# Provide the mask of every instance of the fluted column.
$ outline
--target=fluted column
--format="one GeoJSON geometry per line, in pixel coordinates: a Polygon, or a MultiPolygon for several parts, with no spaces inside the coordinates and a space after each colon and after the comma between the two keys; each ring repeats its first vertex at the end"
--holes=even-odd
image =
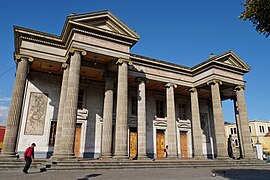
{"type": "Polygon", "coordinates": [[[18,132],[20,121],[20,117],[21,113],[24,94],[25,89],[25,85],[27,77],[28,67],[28,63],[33,61],[33,58],[27,56],[21,55],[15,55],[16,60],[17,64],[16,76],[10,104],[7,121],[6,129],[4,139],[2,152],[0,157],[3,158],[11,158],[16,157],[15,154],[18,132]]]}
{"type": "Polygon", "coordinates": [[[112,151],[111,153],[112,147],[112,126],[113,106],[113,90],[114,80],[113,82],[114,74],[111,72],[107,72],[105,75],[106,80],[105,89],[104,103],[103,112],[103,122],[102,141],[102,158],[108,158],[112,157],[112,151]]]}
{"type": "Polygon", "coordinates": [[[138,123],[137,127],[138,133],[138,159],[143,159],[147,158],[146,149],[146,91],[145,87],[146,79],[142,78],[138,78],[139,83],[137,96],[138,104],[138,118],[137,123],[138,123]]]}
{"type": "Polygon", "coordinates": [[[125,159],[128,158],[128,152],[127,154],[128,148],[128,138],[127,120],[128,100],[128,64],[132,64],[131,60],[120,59],[117,61],[118,67],[118,77],[117,98],[116,117],[116,121],[115,142],[115,151],[114,158],[121,158],[125,159]]]}
{"type": "Polygon", "coordinates": [[[215,131],[215,135],[217,150],[217,157],[220,158],[227,158],[228,156],[226,142],[225,131],[223,115],[221,104],[220,90],[218,86],[222,84],[222,82],[217,80],[214,80],[207,83],[207,84],[211,86],[212,102],[213,109],[214,123],[215,131]]]}
{"type": "Polygon", "coordinates": [[[194,149],[194,157],[197,158],[201,158],[203,157],[202,142],[202,136],[200,118],[200,114],[198,97],[198,93],[196,88],[192,88],[188,91],[190,91],[191,101],[191,105],[192,123],[192,130],[194,149]]]}
{"type": "Polygon", "coordinates": [[[67,159],[74,158],[74,148],[75,130],[77,118],[77,105],[78,101],[79,85],[80,74],[81,60],[81,55],[86,55],[86,51],[78,49],[71,48],[70,50],[71,56],[70,60],[70,64],[68,80],[67,92],[63,116],[62,127],[61,141],[60,146],[60,151],[59,156],[61,156],[61,158],[67,159]]]}
{"type": "Polygon", "coordinates": [[[244,94],[245,86],[237,86],[235,89],[236,92],[237,104],[239,119],[239,128],[238,130],[242,133],[240,133],[242,137],[241,139],[242,141],[241,148],[242,146],[242,154],[244,158],[255,158],[255,154],[254,154],[251,142],[251,138],[249,130],[249,125],[248,116],[247,112],[245,99],[244,94]]]}
{"type": "Polygon", "coordinates": [[[167,112],[167,135],[168,141],[167,139],[169,150],[169,158],[178,158],[177,151],[177,146],[176,129],[176,125],[175,108],[174,89],[175,87],[176,89],[177,85],[168,83],[168,84],[165,85],[166,89],[166,98],[167,104],[166,102],[167,112]]]}
{"type": "Polygon", "coordinates": [[[54,150],[52,158],[58,154],[59,154],[60,148],[61,138],[62,130],[63,114],[65,105],[65,101],[67,93],[68,80],[69,72],[69,66],[67,63],[63,63],[62,66],[63,73],[61,89],[59,104],[59,107],[57,120],[56,137],[55,141],[54,150]]]}

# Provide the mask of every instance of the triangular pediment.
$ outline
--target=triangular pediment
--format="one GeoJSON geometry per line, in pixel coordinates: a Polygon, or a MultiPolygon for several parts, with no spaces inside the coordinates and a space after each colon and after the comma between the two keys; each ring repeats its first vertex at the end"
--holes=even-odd
{"type": "Polygon", "coordinates": [[[234,53],[234,52],[230,51],[215,59],[215,61],[216,61],[223,64],[233,67],[235,67],[246,70],[250,70],[250,67],[240,58],[234,53]]]}
{"type": "Polygon", "coordinates": [[[69,16],[68,18],[69,20],[74,22],[79,23],[93,27],[113,33],[120,35],[125,36],[139,40],[140,36],[134,31],[131,29],[120,20],[111,13],[112,12],[106,11],[101,11],[99,12],[83,14],[78,14],[80,15],[74,14],[69,16]]]}

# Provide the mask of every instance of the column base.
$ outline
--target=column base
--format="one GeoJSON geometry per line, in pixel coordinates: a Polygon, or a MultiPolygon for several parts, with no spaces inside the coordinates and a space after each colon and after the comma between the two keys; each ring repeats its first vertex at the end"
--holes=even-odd
{"type": "Polygon", "coordinates": [[[150,158],[146,155],[148,154],[138,154],[137,159],[138,160],[149,160],[150,158]]]}
{"type": "Polygon", "coordinates": [[[0,155],[0,159],[9,159],[13,160],[18,158],[15,152],[2,152],[0,155]]]}
{"type": "Polygon", "coordinates": [[[127,154],[122,154],[118,153],[120,154],[115,154],[112,158],[116,160],[129,160],[129,158],[127,154]]]}
{"type": "Polygon", "coordinates": [[[56,153],[58,154],[53,154],[50,159],[53,160],[75,160],[76,157],[74,156],[75,154],[74,153],[70,154],[64,153],[56,153]]]}
{"type": "Polygon", "coordinates": [[[226,156],[220,156],[216,157],[216,159],[221,160],[227,160],[232,159],[230,157],[226,156]]]}
{"type": "Polygon", "coordinates": [[[203,156],[195,155],[193,158],[193,159],[198,160],[205,159],[205,157],[203,156]]]}
{"type": "Polygon", "coordinates": [[[112,157],[112,153],[102,153],[100,159],[111,159],[112,157]]]}

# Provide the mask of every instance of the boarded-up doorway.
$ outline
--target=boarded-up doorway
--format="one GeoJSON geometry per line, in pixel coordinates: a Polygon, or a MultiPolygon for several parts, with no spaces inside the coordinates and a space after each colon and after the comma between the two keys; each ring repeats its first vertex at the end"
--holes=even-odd
{"type": "Polygon", "coordinates": [[[135,158],[137,154],[137,129],[135,128],[130,128],[129,144],[129,157],[131,158],[135,158]]]}
{"type": "Polygon", "coordinates": [[[75,138],[74,149],[75,157],[78,157],[76,158],[80,157],[80,150],[81,136],[81,124],[76,124],[76,131],[75,138]]]}
{"type": "Polygon", "coordinates": [[[187,139],[187,132],[183,131],[180,131],[180,146],[181,154],[181,158],[188,158],[188,154],[187,139]]]}
{"type": "Polygon", "coordinates": [[[164,150],[165,146],[165,135],[164,130],[157,130],[156,133],[156,142],[157,154],[157,158],[164,158],[165,156],[164,150]]]}

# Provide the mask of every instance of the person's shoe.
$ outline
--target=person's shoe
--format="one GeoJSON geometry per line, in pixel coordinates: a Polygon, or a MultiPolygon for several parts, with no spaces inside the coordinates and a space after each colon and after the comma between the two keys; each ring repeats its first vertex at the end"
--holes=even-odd
{"type": "Polygon", "coordinates": [[[28,172],[24,170],[22,171],[26,174],[28,174],[28,172]]]}

